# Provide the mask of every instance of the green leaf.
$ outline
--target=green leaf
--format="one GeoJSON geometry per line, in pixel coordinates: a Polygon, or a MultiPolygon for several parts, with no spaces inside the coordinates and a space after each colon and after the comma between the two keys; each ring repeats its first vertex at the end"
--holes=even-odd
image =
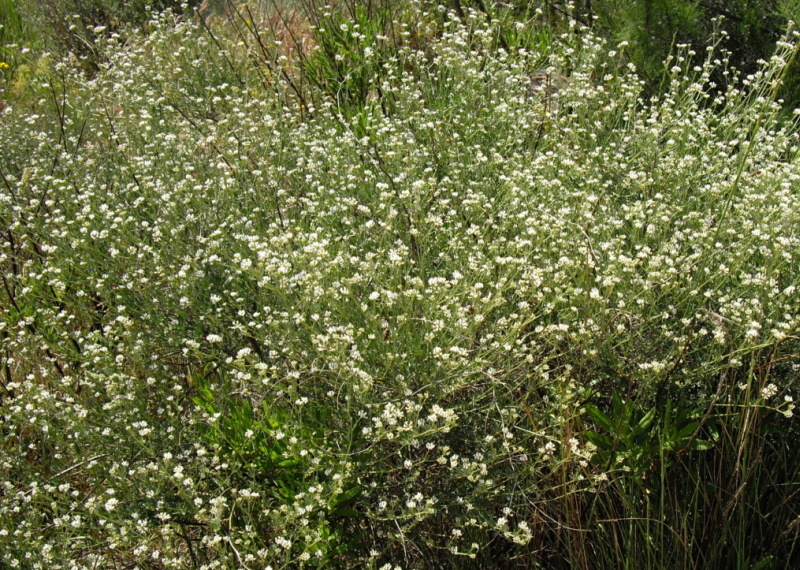
{"type": "Polygon", "coordinates": [[[207,396],[201,392],[199,398],[198,396],[194,396],[190,399],[200,408],[212,415],[216,415],[216,410],[212,403],[212,399],[210,393],[206,390],[208,398],[207,396]]]}
{"type": "Polygon", "coordinates": [[[766,557],[753,566],[752,565],[751,570],[767,570],[768,568],[772,568],[773,556],[770,555],[766,557]]]}
{"type": "Polygon", "coordinates": [[[586,411],[594,422],[608,432],[614,434],[616,431],[616,427],[611,419],[607,415],[602,412],[594,404],[587,404],[585,407],[586,411]]]}
{"type": "MultiPolygon", "coordinates": [[[[614,390],[612,394],[612,405],[614,417],[617,422],[622,419],[625,413],[625,404],[622,399],[618,391],[614,390]]],[[[616,429],[612,429],[612,433],[616,433],[616,429]]]]}
{"type": "Polygon", "coordinates": [[[594,432],[586,432],[585,435],[586,439],[595,444],[598,448],[602,449],[609,450],[613,448],[614,444],[612,439],[604,435],[594,432]]]}
{"type": "Polygon", "coordinates": [[[248,399],[244,399],[242,403],[242,407],[243,417],[248,428],[252,425],[253,419],[253,412],[252,407],[248,399]]]}
{"type": "Polygon", "coordinates": [[[338,508],[348,504],[354,501],[358,496],[362,490],[360,486],[357,485],[353,487],[335,497],[332,502],[331,508],[338,508]]]}
{"type": "Polygon", "coordinates": [[[677,438],[683,438],[690,437],[694,433],[696,429],[700,422],[691,422],[680,429],[677,433],[677,438]]]}
{"type": "Polygon", "coordinates": [[[632,437],[636,437],[644,432],[649,428],[653,421],[655,417],[657,409],[653,408],[643,416],[639,422],[634,428],[631,433],[632,437]]]}

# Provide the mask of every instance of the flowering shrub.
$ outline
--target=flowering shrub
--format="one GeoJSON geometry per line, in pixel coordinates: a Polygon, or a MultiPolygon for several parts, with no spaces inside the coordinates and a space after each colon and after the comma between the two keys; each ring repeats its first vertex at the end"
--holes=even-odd
{"type": "MultiPolygon", "coordinates": [[[[753,562],[791,555],[788,539],[758,521],[734,531],[721,525],[756,500],[773,510],[775,525],[792,521],[797,452],[783,446],[798,428],[792,415],[797,369],[799,220],[797,124],[783,116],[774,94],[795,47],[793,35],[756,75],[740,78],[717,49],[698,68],[687,65],[688,45],[667,63],[665,95],[643,102],[635,69],[625,65],[624,46],[609,46],[576,24],[544,51],[497,46],[493,25],[480,15],[419,14],[419,27],[433,40],[417,48],[401,41],[374,77],[389,108],[372,96],[345,107],[326,89],[301,102],[288,82],[265,82],[250,45],[164,12],[149,23],[149,33],[122,49],[111,42],[100,72],[88,80],[67,59],[39,72],[40,98],[26,107],[9,103],[0,118],[3,296],[0,551],[7,568],[158,568],[421,567],[425,564],[579,567],[612,566],[623,555],[640,561],[704,560],[730,568],[720,537],[733,532],[739,557],[753,562]],[[682,518],[704,469],[726,473],[691,520],[682,518]],[[543,63],[560,89],[531,94],[530,76],[543,63]],[[781,486],[742,488],[769,473],[781,486]],[[730,82],[714,86],[710,73],[721,68],[730,82]],[[707,531],[681,532],[703,520],[707,531]]],[[[390,37],[370,32],[371,55],[390,37]]]]}

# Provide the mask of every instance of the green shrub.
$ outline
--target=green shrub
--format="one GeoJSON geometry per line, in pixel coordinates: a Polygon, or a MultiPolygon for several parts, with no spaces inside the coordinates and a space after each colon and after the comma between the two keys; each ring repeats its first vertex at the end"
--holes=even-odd
{"type": "MultiPolygon", "coordinates": [[[[791,0],[715,0],[700,2],[692,0],[636,0],[630,1],[601,0],[588,3],[579,3],[575,14],[588,22],[594,21],[599,27],[598,33],[616,42],[629,41],[629,55],[641,76],[646,79],[650,93],[658,92],[661,87],[662,63],[673,51],[675,44],[691,44],[702,60],[705,50],[713,41],[715,30],[724,29],[728,33],[723,47],[730,51],[730,62],[746,76],[759,70],[759,60],[767,60],[772,54],[785,29],[787,21],[792,21],[800,15],[797,3],[791,0]]],[[[798,68],[795,64],[791,69],[780,95],[791,105],[797,105],[798,68]]],[[[723,77],[714,77],[719,84],[723,82],[723,77]]]]}
{"type": "Polygon", "coordinates": [[[200,4],[200,0],[21,0],[20,7],[27,22],[37,24],[41,35],[51,41],[53,48],[62,54],[72,53],[79,60],[84,71],[93,74],[98,70],[105,50],[105,41],[110,38],[115,38],[119,41],[124,41],[124,36],[129,30],[143,25],[150,19],[153,12],[158,12],[168,9],[178,11],[200,4]]]}
{"type": "Polygon", "coordinates": [[[664,95],[643,99],[644,82],[629,67],[624,45],[609,45],[576,23],[543,47],[541,31],[499,41],[497,25],[464,5],[465,15],[413,12],[423,43],[401,42],[363,32],[383,59],[380,73],[361,74],[363,47],[339,37],[352,106],[342,106],[327,76],[296,89],[297,69],[266,82],[261,47],[245,37],[164,12],[124,46],[111,44],[92,79],[69,57],[36,82],[48,95],[4,109],[0,122],[0,194],[1,254],[0,557],[9,568],[285,568],[306,567],[781,568],[797,562],[798,419],[793,414],[798,362],[800,219],[797,122],[785,119],[775,98],[797,40],[792,34],[751,79],[740,75],[712,50],[696,66],[689,48],[680,48],[666,73],[664,95]],[[532,75],[559,88],[532,91],[532,75]],[[379,87],[390,108],[368,95],[379,87]],[[726,84],[711,85],[718,70],[726,84]]]}

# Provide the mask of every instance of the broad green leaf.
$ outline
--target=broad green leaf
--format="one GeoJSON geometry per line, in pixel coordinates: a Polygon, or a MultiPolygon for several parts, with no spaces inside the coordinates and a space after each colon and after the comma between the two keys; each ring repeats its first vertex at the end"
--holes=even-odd
{"type": "Polygon", "coordinates": [[[690,437],[695,431],[699,424],[699,422],[691,422],[680,429],[677,433],[677,437],[680,438],[690,437]]]}
{"type": "Polygon", "coordinates": [[[358,496],[362,490],[360,486],[356,486],[342,493],[335,497],[332,503],[332,508],[341,507],[350,503],[354,501],[358,496]]]}
{"type": "Polygon", "coordinates": [[[594,405],[588,403],[585,407],[586,411],[594,422],[601,427],[612,434],[616,432],[616,427],[611,419],[594,405]]]}
{"type": "Polygon", "coordinates": [[[657,409],[653,408],[645,414],[639,422],[634,428],[631,432],[631,436],[635,437],[641,434],[650,427],[655,417],[657,409]]]}
{"type": "Polygon", "coordinates": [[[614,390],[612,394],[612,406],[614,415],[614,419],[618,422],[624,416],[625,410],[625,404],[622,399],[618,391],[614,390]]]}
{"type": "Polygon", "coordinates": [[[696,450],[704,451],[713,448],[714,446],[713,442],[702,440],[696,439],[692,444],[691,449],[696,450]]]}
{"type": "Polygon", "coordinates": [[[599,448],[602,449],[609,450],[613,448],[614,443],[612,439],[604,435],[594,432],[585,432],[585,437],[599,448]]]}

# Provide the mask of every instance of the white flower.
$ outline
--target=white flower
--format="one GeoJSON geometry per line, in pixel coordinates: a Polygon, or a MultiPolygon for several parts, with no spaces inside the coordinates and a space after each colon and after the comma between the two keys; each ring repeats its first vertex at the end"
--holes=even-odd
{"type": "Polygon", "coordinates": [[[777,394],[778,390],[777,385],[776,387],[774,383],[770,383],[761,390],[761,396],[766,400],[770,399],[777,394]]]}

